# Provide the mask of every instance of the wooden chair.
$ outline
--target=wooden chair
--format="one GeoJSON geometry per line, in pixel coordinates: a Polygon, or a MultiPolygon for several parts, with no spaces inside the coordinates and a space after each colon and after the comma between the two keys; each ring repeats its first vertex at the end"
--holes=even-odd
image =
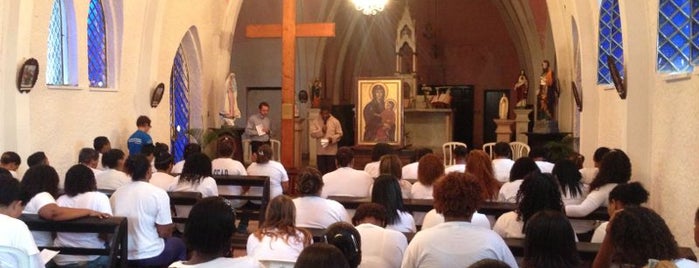
{"type": "Polygon", "coordinates": [[[467,148],[467,146],[465,143],[457,142],[447,142],[442,145],[444,166],[448,166],[453,165],[455,164],[455,160],[453,154],[453,150],[458,146],[462,146],[467,148]]]}
{"type": "Polygon", "coordinates": [[[495,142],[491,142],[489,143],[485,143],[482,147],[483,151],[489,155],[492,160],[494,156],[493,153],[493,148],[495,144],[495,142]]]}
{"type": "Polygon", "coordinates": [[[512,159],[516,161],[519,158],[528,156],[529,153],[531,149],[529,148],[531,147],[526,144],[521,142],[514,141],[509,143],[512,153],[512,159]]]}

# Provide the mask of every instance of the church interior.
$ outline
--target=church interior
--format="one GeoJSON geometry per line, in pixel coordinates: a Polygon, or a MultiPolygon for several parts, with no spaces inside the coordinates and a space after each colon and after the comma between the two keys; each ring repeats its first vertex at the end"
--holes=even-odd
{"type": "MultiPolygon", "coordinates": [[[[350,0],[198,0],[100,1],[103,12],[95,18],[90,4],[97,0],[59,0],[51,1],[0,1],[0,120],[0,151],[15,151],[23,157],[42,150],[60,175],[77,162],[77,152],[84,147],[91,147],[94,136],[108,136],[113,148],[124,148],[140,114],[152,119],[152,140],[171,145],[179,134],[221,127],[228,73],[235,73],[239,114],[234,127],[245,128],[246,118],[258,113],[258,102],[269,102],[272,139],[281,140],[282,162],[288,170],[314,164],[316,147],[309,135],[309,121],[318,116],[318,102],[333,106],[333,115],[342,121],[345,145],[357,146],[361,129],[357,125],[358,81],[365,79],[404,79],[400,110],[405,129],[398,131],[400,146],[432,146],[441,155],[442,142],[462,141],[471,149],[496,140],[495,125],[500,97],[504,94],[509,100],[506,119],[516,119],[517,92],[515,88],[521,69],[528,80],[528,92],[524,97],[526,104],[536,108],[543,60],[550,62],[560,92],[551,116],[557,122],[556,132],[571,134],[575,150],[585,157],[585,167],[592,167],[593,152],[599,147],[619,148],[628,154],[632,164],[631,180],[641,182],[651,194],[647,205],[663,217],[680,245],[698,251],[692,239],[695,211],[699,205],[699,161],[693,162],[695,149],[699,151],[699,125],[689,120],[699,115],[699,77],[693,69],[698,62],[699,40],[688,25],[699,25],[695,12],[688,12],[684,26],[664,17],[667,3],[685,3],[685,9],[697,8],[688,1],[564,0],[389,0],[384,10],[374,15],[361,14],[350,0]],[[295,48],[283,52],[283,42],[279,37],[252,38],[249,25],[282,24],[283,2],[296,5],[296,24],[334,24],[331,36],[294,37],[295,48]],[[431,112],[423,88],[435,89],[429,94],[438,95],[440,86],[454,89],[446,123],[441,114],[431,114],[412,130],[410,120],[431,112]],[[603,54],[614,55],[627,94],[621,99],[603,54]],[[403,43],[397,43],[398,26],[408,13],[414,37],[405,52],[403,43]],[[291,78],[283,70],[284,53],[294,54],[291,78]],[[95,20],[101,20],[100,41],[95,43],[89,29],[95,20]],[[151,97],[157,84],[165,84],[161,103],[153,103],[151,97]],[[20,79],[20,72],[36,72],[35,81],[20,79]],[[26,68],[29,59],[36,59],[37,70],[26,68]],[[299,99],[302,90],[310,100],[299,99]]],[[[27,171],[24,163],[18,172],[27,171]]]]}

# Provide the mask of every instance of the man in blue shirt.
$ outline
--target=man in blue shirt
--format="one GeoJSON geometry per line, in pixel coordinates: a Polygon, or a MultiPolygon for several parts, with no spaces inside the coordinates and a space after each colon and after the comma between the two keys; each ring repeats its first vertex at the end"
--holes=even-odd
{"type": "Polygon", "coordinates": [[[140,153],[142,149],[145,144],[153,144],[152,137],[147,133],[151,128],[151,121],[147,116],[143,116],[143,115],[138,117],[136,124],[137,124],[138,130],[132,134],[129,138],[127,143],[129,152],[129,155],[134,155],[140,153]]]}

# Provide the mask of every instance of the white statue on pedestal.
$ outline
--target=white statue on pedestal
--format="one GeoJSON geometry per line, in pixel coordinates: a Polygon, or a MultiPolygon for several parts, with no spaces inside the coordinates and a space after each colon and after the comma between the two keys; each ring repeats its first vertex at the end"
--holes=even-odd
{"type": "Polygon", "coordinates": [[[508,99],[504,93],[503,94],[499,102],[499,118],[502,119],[507,119],[508,117],[509,100],[508,99]]]}
{"type": "Polygon", "coordinates": [[[227,78],[225,82],[225,95],[223,109],[219,114],[221,117],[224,126],[233,126],[236,119],[242,117],[237,103],[237,84],[234,73],[230,73],[227,78]]]}

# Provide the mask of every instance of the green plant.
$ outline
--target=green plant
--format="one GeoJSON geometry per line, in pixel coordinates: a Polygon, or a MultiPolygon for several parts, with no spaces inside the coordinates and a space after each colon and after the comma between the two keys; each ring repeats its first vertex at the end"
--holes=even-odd
{"type": "Polygon", "coordinates": [[[574,147],[574,139],[571,135],[567,135],[559,141],[551,141],[545,144],[544,147],[548,152],[548,160],[553,163],[555,163],[560,160],[569,158],[574,152],[575,154],[574,147]]]}

